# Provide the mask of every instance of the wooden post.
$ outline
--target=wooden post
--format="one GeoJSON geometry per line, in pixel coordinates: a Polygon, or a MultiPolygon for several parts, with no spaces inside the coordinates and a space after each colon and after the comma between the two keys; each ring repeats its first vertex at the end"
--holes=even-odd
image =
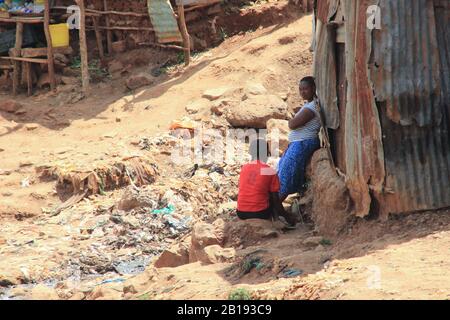
{"type": "Polygon", "coordinates": [[[44,21],[44,31],[47,43],[47,49],[48,71],[50,80],[50,84],[51,90],[55,90],[56,88],[56,81],[54,67],[54,62],[53,49],[52,40],[49,27],[50,21],[50,9],[49,0],[45,0],[44,21]]]}
{"type": "Polygon", "coordinates": [[[32,88],[33,84],[32,77],[32,66],[30,62],[24,62],[26,77],[27,84],[28,96],[31,96],[32,94],[32,88]]]}
{"type": "Polygon", "coordinates": [[[84,93],[88,95],[89,87],[89,77],[88,60],[88,56],[86,36],[86,28],[85,9],[84,0],[75,0],[80,8],[80,27],[79,32],[81,64],[82,78],[82,88],[84,93]]]}
{"type": "MultiPolygon", "coordinates": [[[[109,29],[107,29],[107,46],[108,54],[111,55],[112,55],[113,51],[112,46],[112,31],[109,29]]],[[[109,28],[110,26],[109,13],[105,15],[106,27],[109,28]]],[[[109,0],[104,0],[104,11],[108,11],[108,5],[107,1],[109,0]]]]}
{"type": "Polygon", "coordinates": [[[185,60],[185,64],[187,67],[190,63],[190,39],[187,28],[185,18],[184,5],[182,1],[183,0],[178,0],[178,11],[179,23],[183,40],[184,46],[185,60]]]}
{"type": "MultiPolygon", "coordinates": [[[[23,23],[19,22],[17,23],[16,24],[16,33],[15,46],[15,50],[13,50],[13,56],[16,57],[18,56],[22,46],[23,42],[23,30],[24,26],[23,23]]],[[[13,95],[17,95],[19,85],[20,85],[21,66],[21,62],[19,61],[14,61],[13,66],[14,66],[13,77],[13,95]]]]}
{"type": "Polygon", "coordinates": [[[99,26],[98,17],[93,16],[92,18],[95,32],[96,36],[97,45],[99,52],[99,56],[101,61],[104,61],[104,51],[102,39],[102,35],[100,31],[99,26]]]}

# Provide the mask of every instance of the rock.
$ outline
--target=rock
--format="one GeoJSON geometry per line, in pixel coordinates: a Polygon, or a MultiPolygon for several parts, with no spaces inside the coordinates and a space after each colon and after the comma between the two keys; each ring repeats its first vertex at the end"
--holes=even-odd
{"type": "MultiPolygon", "coordinates": [[[[290,130],[288,121],[286,120],[271,119],[267,121],[267,127],[268,133],[267,140],[269,144],[270,150],[273,150],[272,147],[274,143],[278,142],[278,155],[280,155],[286,151],[289,145],[289,134],[290,130]]],[[[277,155],[272,154],[273,157],[277,155]]]]}
{"type": "Polygon", "coordinates": [[[79,84],[79,79],[75,77],[63,76],[61,78],[62,83],[66,85],[75,85],[79,84]]]}
{"type": "Polygon", "coordinates": [[[231,106],[233,102],[227,99],[222,99],[215,101],[212,105],[210,111],[219,116],[222,116],[225,112],[225,110],[231,106]]]}
{"type": "Polygon", "coordinates": [[[107,287],[97,286],[91,293],[87,295],[87,299],[92,300],[119,300],[122,298],[123,292],[116,289],[111,288],[107,287]]]}
{"type": "Polygon", "coordinates": [[[154,264],[156,268],[168,268],[166,267],[172,268],[184,265],[189,263],[189,246],[185,243],[179,243],[181,244],[176,244],[169,249],[164,251],[157,260],[154,264]]]}
{"type": "Polygon", "coordinates": [[[123,71],[125,67],[123,63],[121,61],[117,60],[114,60],[108,63],[108,70],[110,74],[123,71]]]}
{"type": "Polygon", "coordinates": [[[20,270],[13,269],[11,268],[7,270],[0,270],[0,287],[6,287],[18,285],[24,283],[23,274],[20,270]]]}
{"type": "Polygon", "coordinates": [[[81,71],[79,69],[75,69],[68,67],[67,67],[63,69],[62,74],[63,76],[70,77],[76,77],[81,76],[81,71]]]}
{"type": "Polygon", "coordinates": [[[217,237],[216,228],[211,224],[200,222],[193,226],[192,237],[192,245],[198,248],[204,248],[207,246],[216,244],[221,245],[221,239],[217,237]]]}
{"type": "Polygon", "coordinates": [[[191,237],[191,245],[189,253],[189,262],[191,263],[199,261],[204,255],[203,248],[213,245],[222,245],[224,238],[224,222],[217,221],[215,225],[202,222],[200,222],[194,225],[191,237]]]}
{"type": "Polygon", "coordinates": [[[273,221],[258,219],[250,219],[248,220],[234,220],[228,223],[226,227],[225,234],[226,235],[225,242],[228,245],[232,244],[232,245],[237,247],[241,245],[253,245],[262,240],[265,239],[275,238],[279,236],[279,233],[276,228],[282,228],[282,222],[280,226],[274,226],[273,221]]]}
{"type": "Polygon", "coordinates": [[[141,74],[135,75],[130,76],[126,81],[126,87],[131,90],[135,90],[142,87],[151,85],[154,83],[154,79],[152,76],[142,73],[141,74]]]}
{"type": "Polygon", "coordinates": [[[282,99],[274,95],[260,95],[256,96],[253,96],[244,101],[239,105],[237,105],[227,110],[226,119],[233,127],[241,127],[258,128],[262,129],[267,127],[267,121],[271,119],[287,119],[288,113],[288,106],[282,99]]]}
{"type": "Polygon", "coordinates": [[[37,129],[40,127],[36,124],[29,124],[25,125],[26,130],[28,131],[32,131],[37,129]]]}
{"type": "Polygon", "coordinates": [[[13,113],[18,111],[18,110],[22,108],[22,105],[14,100],[8,99],[9,100],[0,101],[0,111],[4,111],[9,113],[13,113]]]}
{"type": "Polygon", "coordinates": [[[267,94],[267,89],[260,83],[251,83],[247,85],[244,91],[244,100],[248,98],[253,95],[263,95],[267,94]]]}
{"type": "Polygon", "coordinates": [[[233,88],[227,87],[221,87],[219,88],[218,88],[207,90],[203,93],[202,97],[211,101],[212,101],[216,100],[233,91],[233,88]]]}
{"type": "Polygon", "coordinates": [[[197,100],[199,101],[194,101],[189,103],[185,108],[186,112],[190,114],[196,114],[200,112],[203,109],[207,108],[207,100],[197,100]]]}
{"type": "Polygon", "coordinates": [[[40,284],[38,285],[32,289],[31,294],[31,299],[34,300],[58,300],[60,299],[56,291],[56,290],[40,284]]]}
{"type": "Polygon", "coordinates": [[[231,262],[235,257],[236,252],[234,248],[227,248],[225,249],[218,245],[214,245],[203,248],[203,254],[199,254],[199,261],[208,264],[222,263],[227,262],[231,262]]]}
{"type": "Polygon", "coordinates": [[[9,291],[9,296],[12,297],[25,297],[29,294],[28,290],[25,289],[21,287],[17,287],[12,289],[9,291]]]}
{"type": "MultiPolygon", "coordinates": [[[[46,87],[50,87],[50,77],[48,73],[43,73],[40,77],[37,83],[37,86],[42,89],[42,88],[46,87]]],[[[61,82],[61,78],[59,75],[55,75],[56,86],[57,84],[58,86],[61,82]]]]}
{"type": "Polygon", "coordinates": [[[304,240],[303,243],[305,246],[310,247],[315,247],[319,245],[323,239],[324,238],[320,236],[316,236],[314,237],[310,237],[304,240]]]}
{"type": "Polygon", "coordinates": [[[68,300],[84,300],[85,298],[85,294],[81,292],[77,292],[73,294],[68,300]]]}

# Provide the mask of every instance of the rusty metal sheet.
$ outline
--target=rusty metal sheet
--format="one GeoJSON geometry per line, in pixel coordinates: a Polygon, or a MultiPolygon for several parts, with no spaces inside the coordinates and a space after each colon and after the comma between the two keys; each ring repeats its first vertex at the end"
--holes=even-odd
{"type": "MultiPolygon", "coordinates": [[[[420,0],[412,2],[407,0],[390,1],[386,0],[341,0],[344,10],[346,34],[345,38],[347,93],[344,122],[344,156],[339,155],[345,162],[348,186],[355,205],[355,215],[362,216],[368,214],[371,206],[379,207],[382,213],[397,213],[450,207],[450,18],[450,2],[441,0],[420,0]],[[378,4],[382,11],[382,29],[370,31],[366,26],[368,5],[378,4]]],[[[317,78],[327,77],[325,58],[330,47],[319,44],[330,40],[325,33],[316,40],[322,58],[315,61],[317,78]]],[[[318,2],[324,20],[326,8],[330,11],[331,0],[318,2]]],[[[330,92],[319,92],[321,101],[326,101],[335,95],[330,92]]],[[[316,79],[321,84],[324,79],[316,79]]]]}
{"type": "Polygon", "coordinates": [[[371,78],[373,83],[377,101],[385,103],[388,117],[393,121],[402,125],[411,125],[416,123],[420,126],[437,125],[442,121],[440,68],[439,50],[436,39],[436,27],[433,0],[399,0],[395,1],[381,0],[379,4],[382,20],[381,30],[374,31],[374,43],[371,62],[370,60],[371,78]]]}
{"type": "Polygon", "coordinates": [[[345,141],[346,163],[349,191],[355,203],[355,215],[362,216],[369,214],[371,199],[369,191],[369,184],[373,190],[381,190],[385,175],[381,128],[372,88],[368,80],[368,59],[371,49],[371,32],[366,26],[368,6],[375,4],[376,0],[366,0],[356,1],[344,0],[344,7],[346,26],[346,72],[348,86],[347,91],[347,103],[345,112],[346,120],[345,141]]]}
{"type": "MultiPolygon", "coordinates": [[[[450,1],[416,1],[408,7],[392,6],[389,16],[396,19],[403,13],[403,20],[397,22],[414,34],[405,31],[397,32],[404,38],[395,40],[394,50],[391,54],[392,75],[388,73],[380,80],[386,83],[399,81],[401,76],[406,86],[401,94],[396,90],[383,92],[385,100],[379,102],[382,118],[387,175],[386,180],[386,188],[394,192],[385,194],[381,201],[385,211],[398,213],[442,208],[450,206],[450,57],[450,1]],[[400,50],[399,43],[403,43],[406,41],[411,50],[400,50]],[[400,64],[404,70],[397,70],[400,64]],[[419,65],[412,65],[412,61],[419,65]]],[[[379,46],[384,44],[382,37],[379,46]]],[[[387,90],[382,85],[380,90],[387,90]]],[[[380,86],[375,86],[377,91],[380,86]]]]}

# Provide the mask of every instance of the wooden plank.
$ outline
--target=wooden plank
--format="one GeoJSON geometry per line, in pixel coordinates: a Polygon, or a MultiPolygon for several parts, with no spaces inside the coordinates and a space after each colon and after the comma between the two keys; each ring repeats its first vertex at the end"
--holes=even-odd
{"type": "Polygon", "coordinates": [[[178,7],[178,11],[179,23],[183,40],[184,48],[185,48],[184,52],[185,58],[185,64],[187,67],[190,63],[190,40],[189,35],[188,33],[185,19],[184,6],[183,4],[179,4],[178,7]]]}
{"type": "MultiPolygon", "coordinates": [[[[110,26],[112,27],[99,26],[98,28],[102,30],[123,30],[142,31],[154,31],[154,28],[146,27],[120,27],[110,26]]],[[[95,30],[95,28],[91,27],[87,27],[87,29],[91,30],[95,30]]]]}
{"type": "MultiPolygon", "coordinates": [[[[21,65],[19,61],[15,60],[14,63],[13,84],[13,95],[17,95],[18,91],[19,84],[21,72],[20,69],[21,65]]],[[[15,48],[15,52],[20,51],[23,43],[23,31],[24,25],[20,22],[16,24],[16,33],[15,48]]]]}
{"type": "Polygon", "coordinates": [[[48,70],[50,81],[50,86],[52,91],[56,90],[56,82],[54,66],[54,62],[53,49],[52,40],[49,27],[50,21],[50,11],[49,0],[45,0],[44,4],[45,8],[44,13],[44,31],[47,43],[47,54],[48,70]]]}
{"type": "MultiPolygon", "coordinates": [[[[113,52],[112,45],[112,32],[110,29],[106,29],[107,31],[107,44],[108,54],[110,54],[110,56],[113,52]]],[[[105,17],[106,27],[109,28],[110,26],[110,22],[109,17],[107,14],[105,17]]],[[[104,4],[104,10],[107,11],[108,11],[108,7],[107,0],[103,0],[104,4]]]]}
{"type": "Polygon", "coordinates": [[[48,64],[48,59],[27,58],[24,57],[0,57],[0,59],[9,60],[11,60],[17,62],[26,62],[44,64],[48,64]]]}
{"type": "MultiPolygon", "coordinates": [[[[25,48],[21,50],[20,56],[23,57],[31,58],[36,57],[42,57],[47,56],[47,48],[25,48]]],[[[58,48],[53,48],[53,53],[67,54],[71,54],[72,52],[72,48],[70,47],[56,47],[58,48]]]]}
{"type": "Polygon", "coordinates": [[[80,27],[79,31],[80,45],[81,65],[82,77],[82,86],[83,92],[87,95],[89,92],[89,83],[90,79],[88,65],[88,56],[87,45],[86,30],[86,26],[85,5],[84,0],[75,0],[80,8],[80,27]]]}

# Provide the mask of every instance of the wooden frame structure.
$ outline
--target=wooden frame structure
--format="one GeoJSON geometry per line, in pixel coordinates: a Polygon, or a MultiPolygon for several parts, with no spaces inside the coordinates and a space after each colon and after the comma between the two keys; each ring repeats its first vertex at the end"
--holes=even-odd
{"type": "MultiPolygon", "coordinates": [[[[16,25],[16,34],[15,47],[9,51],[9,57],[1,57],[2,59],[6,59],[12,61],[13,67],[13,94],[17,96],[18,88],[20,84],[21,67],[23,66],[26,74],[28,90],[28,95],[31,95],[32,91],[31,63],[47,64],[50,80],[50,86],[52,90],[55,90],[56,86],[52,40],[49,28],[50,22],[50,13],[49,0],[45,0],[45,8],[42,16],[30,17],[18,17],[0,18],[0,22],[14,24],[16,25]],[[23,40],[23,32],[25,24],[43,24],[47,46],[45,49],[46,58],[44,59],[35,57],[33,50],[27,49],[28,54],[24,55],[22,50],[23,40]]],[[[42,49],[40,51],[42,54],[42,49]]]]}
{"type": "MultiPolygon", "coordinates": [[[[23,67],[25,72],[28,89],[28,94],[32,95],[32,86],[31,63],[47,64],[49,74],[51,91],[56,89],[56,82],[54,62],[54,50],[49,27],[53,14],[60,17],[67,14],[67,7],[63,6],[50,6],[49,0],[45,0],[45,7],[43,15],[38,17],[20,17],[0,18],[0,22],[16,24],[16,38],[15,47],[10,50],[9,57],[0,57],[2,59],[7,59],[11,61],[13,66],[13,94],[16,95],[20,84],[21,68],[23,67]],[[28,48],[22,51],[23,28],[24,24],[38,24],[43,23],[47,47],[45,48],[28,48]],[[59,10],[64,10],[64,14],[56,14],[50,10],[56,11],[59,10]],[[38,58],[38,57],[46,56],[46,58],[38,58]]],[[[89,91],[89,85],[90,79],[88,62],[87,31],[92,29],[95,33],[96,41],[101,61],[105,58],[105,49],[103,43],[103,33],[106,33],[106,48],[108,55],[113,53],[113,30],[134,31],[155,31],[153,28],[140,26],[114,26],[111,22],[111,16],[136,17],[136,18],[149,17],[148,13],[129,12],[109,10],[108,0],[103,0],[103,6],[102,10],[96,10],[85,7],[89,0],[72,0],[74,4],[78,5],[80,9],[79,43],[80,47],[82,82],[82,89],[86,95],[89,91]],[[100,25],[100,17],[104,17],[105,25],[100,25]],[[92,25],[87,25],[87,21],[92,21],[92,25]]],[[[184,51],[185,61],[186,66],[190,65],[191,55],[191,42],[186,23],[185,13],[210,6],[219,3],[216,1],[208,1],[185,8],[182,0],[176,0],[177,9],[174,15],[178,22],[179,29],[182,37],[182,46],[171,44],[165,44],[154,42],[143,42],[138,44],[163,48],[180,50],[184,51]]]]}

